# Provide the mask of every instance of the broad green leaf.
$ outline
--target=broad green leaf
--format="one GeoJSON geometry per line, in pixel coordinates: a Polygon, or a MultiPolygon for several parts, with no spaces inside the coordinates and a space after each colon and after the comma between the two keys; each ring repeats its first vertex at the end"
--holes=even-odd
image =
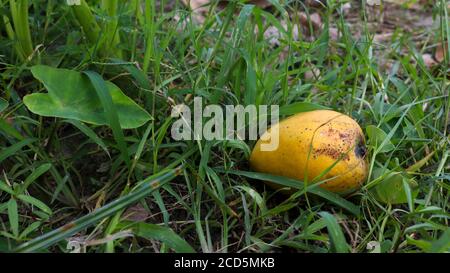
{"type": "Polygon", "coordinates": [[[320,212],[319,214],[321,215],[324,220],[326,224],[329,236],[330,237],[331,247],[332,252],[341,253],[345,253],[349,252],[349,247],[345,239],[345,237],[342,231],[342,230],[334,216],[327,212],[320,212]]]}
{"type": "Polygon", "coordinates": [[[417,184],[412,180],[407,177],[401,173],[397,172],[391,172],[391,174],[389,170],[379,168],[374,170],[374,178],[378,178],[386,173],[388,173],[384,179],[374,187],[370,189],[373,194],[378,201],[389,204],[396,204],[409,203],[410,209],[412,209],[412,199],[416,197],[418,193],[417,184]],[[406,188],[404,185],[404,181],[409,185],[410,189],[406,188]]]}
{"type": "MultiPolygon", "coordinates": [[[[48,66],[40,65],[32,67],[31,71],[34,77],[44,84],[49,94],[37,93],[32,94],[24,97],[24,103],[30,111],[41,116],[56,117],[78,120],[88,123],[100,125],[110,125],[99,97],[88,77],[79,72],[66,69],[53,68],[48,66]]],[[[136,128],[141,126],[151,119],[151,116],[137,104],[123,93],[115,84],[106,81],[106,85],[112,99],[119,120],[120,126],[124,129],[136,128]]]]}
{"type": "Polygon", "coordinates": [[[0,113],[4,111],[8,106],[8,102],[5,100],[1,98],[0,99],[0,113]]]}
{"type": "Polygon", "coordinates": [[[372,125],[368,125],[370,126],[367,126],[366,130],[369,140],[370,145],[371,145],[377,149],[378,148],[380,149],[379,152],[384,153],[391,151],[396,147],[389,141],[383,147],[379,148],[379,147],[387,137],[387,135],[384,131],[377,127],[372,125]]]}
{"type": "Polygon", "coordinates": [[[142,223],[138,223],[132,224],[132,229],[134,234],[138,236],[143,238],[157,240],[167,244],[168,247],[172,248],[175,252],[180,253],[194,253],[195,251],[188,243],[170,228],[161,226],[154,224],[142,223]]]}

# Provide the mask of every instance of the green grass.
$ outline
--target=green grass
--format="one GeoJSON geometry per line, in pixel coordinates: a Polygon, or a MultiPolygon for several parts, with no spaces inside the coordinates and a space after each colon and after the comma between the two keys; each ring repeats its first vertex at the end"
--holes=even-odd
{"type": "Polygon", "coordinates": [[[434,16],[436,24],[431,29],[420,29],[410,32],[395,31],[387,43],[374,42],[375,31],[364,8],[355,1],[352,21],[340,11],[340,1],[329,1],[326,7],[310,8],[297,1],[274,1],[268,10],[231,0],[224,10],[211,5],[202,24],[195,23],[195,15],[179,1],[92,1],[81,7],[71,7],[56,1],[0,1],[5,12],[0,27],[0,252],[21,251],[68,252],[68,242],[81,241],[86,252],[448,252],[450,248],[449,209],[450,166],[449,156],[450,104],[448,74],[450,49],[443,62],[430,69],[423,63],[422,54],[433,52],[438,43],[449,40],[450,32],[447,4],[442,0],[423,9],[434,16]],[[368,146],[369,177],[362,189],[346,199],[314,186],[305,188],[300,181],[251,172],[247,159],[255,141],[174,141],[170,135],[170,128],[175,119],[170,117],[172,105],[191,101],[194,96],[202,96],[205,104],[280,105],[282,117],[321,107],[333,109],[349,115],[358,121],[366,135],[368,146]],[[47,93],[46,87],[31,74],[31,67],[40,64],[82,72],[91,82],[104,110],[107,125],[94,125],[71,119],[38,116],[29,111],[22,98],[32,93],[47,93]],[[104,82],[112,82],[153,117],[143,127],[122,130],[118,121],[119,110],[114,105],[104,82]],[[300,34],[296,40],[293,33],[300,20],[295,11],[320,12],[324,27],[314,38],[300,34]],[[296,193],[289,196],[278,193],[264,184],[264,180],[297,189],[296,193]],[[273,46],[261,31],[273,26],[280,32],[279,46],[273,46]],[[27,18],[14,12],[16,3],[29,5],[27,18]],[[130,208],[139,208],[140,223],[125,216],[130,208]],[[329,29],[339,29],[339,40],[331,39],[329,29]],[[155,187],[149,190],[139,181],[152,182],[155,187]],[[177,166],[183,166],[178,177],[174,176],[177,166]],[[287,22],[287,30],[280,23],[281,18],[287,22]],[[389,60],[389,68],[380,64],[389,60]],[[310,77],[312,69],[319,73],[310,77]]]}

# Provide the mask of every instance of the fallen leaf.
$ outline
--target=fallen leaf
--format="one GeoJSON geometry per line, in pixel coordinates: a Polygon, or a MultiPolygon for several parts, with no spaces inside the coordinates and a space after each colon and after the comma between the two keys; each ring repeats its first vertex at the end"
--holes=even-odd
{"type": "Polygon", "coordinates": [[[210,2],[210,0],[182,0],[183,3],[187,6],[191,8],[193,17],[198,23],[202,24],[205,20],[205,15],[208,10],[208,5],[210,2]]]}
{"type": "Polygon", "coordinates": [[[194,10],[201,8],[205,8],[204,6],[210,2],[210,0],[182,0],[182,1],[185,5],[190,7],[193,11],[194,10]]]}
{"type": "MultiPolygon", "coordinates": [[[[269,26],[266,30],[263,35],[264,35],[265,40],[268,40],[268,43],[272,46],[279,46],[280,44],[279,40],[282,38],[280,31],[274,26],[269,26]]],[[[282,22],[282,24],[285,29],[285,24],[283,24],[285,22],[282,22]]]]}
{"type": "Polygon", "coordinates": [[[339,30],[337,28],[331,27],[329,29],[329,35],[331,40],[336,41],[338,40],[339,36],[339,30]]]}
{"type": "Polygon", "coordinates": [[[385,42],[390,40],[393,34],[394,33],[382,33],[380,34],[375,34],[374,37],[374,42],[379,43],[385,42]]]}
{"type": "Polygon", "coordinates": [[[314,27],[314,28],[318,30],[322,28],[322,21],[320,15],[318,13],[314,13],[310,15],[310,19],[314,27]]]}
{"type": "Polygon", "coordinates": [[[381,69],[385,71],[391,71],[391,68],[392,70],[394,64],[394,60],[390,59],[383,58],[379,58],[378,64],[381,69]]]}
{"type": "Polygon", "coordinates": [[[140,203],[137,203],[137,204],[131,207],[130,207],[124,212],[123,217],[124,220],[127,220],[135,222],[143,222],[149,218],[150,218],[151,215],[148,212],[140,203]]]}
{"type": "Polygon", "coordinates": [[[318,78],[320,74],[320,70],[312,64],[311,63],[310,68],[312,68],[304,73],[305,80],[314,80],[318,79],[318,78]]]}
{"type": "Polygon", "coordinates": [[[305,3],[307,6],[314,7],[325,7],[326,5],[326,1],[322,0],[306,0],[305,3]]]}
{"type": "MultiPolygon", "coordinates": [[[[312,38],[313,34],[321,30],[322,30],[323,26],[321,18],[318,13],[314,13],[309,15],[303,12],[299,12],[292,16],[292,22],[299,22],[299,24],[296,23],[292,25],[292,40],[298,41],[301,32],[308,38],[312,38]],[[312,30],[314,33],[311,33],[311,26],[312,30]]],[[[264,33],[264,38],[273,46],[280,46],[281,44],[280,40],[283,38],[283,34],[279,31],[281,30],[275,26],[268,26],[264,33]]],[[[289,29],[285,21],[281,21],[280,24],[285,31],[289,29]]],[[[255,30],[257,33],[258,29],[255,30]]]]}
{"type": "Polygon", "coordinates": [[[309,28],[310,24],[311,24],[315,32],[321,29],[322,27],[322,21],[320,15],[317,13],[310,14],[308,18],[308,16],[306,13],[302,12],[300,12],[299,15],[299,17],[301,24],[307,28],[309,33],[309,28]]]}
{"type": "Polygon", "coordinates": [[[445,59],[444,55],[445,57],[446,50],[448,47],[448,42],[446,42],[444,47],[441,42],[438,46],[437,45],[436,51],[434,56],[437,62],[442,63],[445,59]]]}
{"type": "Polygon", "coordinates": [[[341,11],[344,15],[348,14],[351,9],[352,6],[350,2],[348,2],[346,3],[341,6],[341,11]]]}
{"type": "MultiPolygon", "coordinates": [[[[86,123],[98,125],[110,125],[106,114],[103,108],[102,102],[90,80],[84,73],[73,70],[57,68],[43,65],[36,65],[31,68],[32,75],[46,87],[48,93],[39,93],[37,92],[24,96],[23,101],[28,110],[38,115],[48,117],[56,117],[81,121],[86,123]]],[[[109,94],[118,117],[120,126],[124,129],[133,129],[142,126],[152,118],[148,112],[130,98],[124,94],[122,90],[116,85],[109,81],[105,81],[105,89],[109,94]]]]}
{"type": "Polygon", "coordinates": [[[436,65],[437,63],[434,59],[431,54],[424,54],[423,53],[422,58],[426,67],[430,68],[436,65]]]}
{"type": "Polygon", "coordinates": [[[381,253],[381,247],[379,242],[375,241],[371,241],[367,243],[366,249],[371,251],[369,252],[371,253],[381,253]]]}
{"type": "MultiPolygon", "coordinates": [[[[265,31],[263,35],[264,35],[264,39],[268,41],[271,46],[280,46],[281,44],[280,40],[283,38],[282,34],[278,28],[274,26],[269,26],[265,31]]],[[[296,24],[292,26],[292,40],[297,41],[299,37],[299,26],[296,24]]],[[[280,24],[285,31],[287,31],[288,27],[285,21],[281,21],[280,24]]],[[[257,28],[256,31],[258,31],[257,28]]]]}
{"type": "Polygon", "coordinates": [[[428,28],[432,27],[435,22],[435,21],[431,15],[424,15],[419,17],[421,18],[413,21],[413,25],[418,28],[428,28]]]}

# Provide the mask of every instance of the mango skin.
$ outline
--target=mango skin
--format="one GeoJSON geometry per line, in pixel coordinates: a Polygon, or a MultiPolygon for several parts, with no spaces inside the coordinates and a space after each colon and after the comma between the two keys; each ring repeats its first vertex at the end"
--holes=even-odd
{"type": "Polygon", "coordinates": [[[254,171],[287,177],[310,183],[321,182],[320,187],[339,194],[345,195],[359,189],[367,178],[368,168],[366,157],[366,150],[363,132],[357,122],[345,115],[331,110],[318,110],[296,114],[273,126],[258,140],[250,156],[250,166],[254,171]],[[273,151],[261,151],[262,139],[267,139],[267,135],[279,127],[279,147],[273,151]],[[335,164],[327,173],[319,177],[325,171],[334,164],[335,164]]]}

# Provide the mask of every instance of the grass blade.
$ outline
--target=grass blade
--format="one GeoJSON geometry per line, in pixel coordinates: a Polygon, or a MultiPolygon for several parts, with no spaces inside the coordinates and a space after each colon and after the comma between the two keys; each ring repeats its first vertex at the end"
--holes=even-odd
{"type": "Polygon", "coordinates": [[[92,71],[87,71],[83,73],[85,73],[89,78],[99,97],[104,109],[106,117],[113,132],[114,137],[118,145],[118,147],[122,155],[123,159],[130,168],[131,162],[129,156],[126,145],[124,135],[119,123],[119,118],[112,99],[105,82],[101,76],[97,73],[92,71]]]}
{"type": "Polygon", "coordinates": [[[9,103],[5,100],[2,98],[0,98],[0,113],[4,111],[9,105],[9,103]]]}
{"type": "Polygon", "coordinates": [[[84,33],[91,44],[94,44],[98,42],[99,36],[101,30],[95,19],[95,18],[91,11],[89,6],[84,0],[80,0],[80,5],[73,5],[73,9],[75,16],[82,28],[84,33]]]}
{"type": "Polygon", "coordinates": [[[37,168],[26,178],[19,191],[19,194],[23,193],[32,183],[42,175],[48,171],[52,166],[52,164],[51,163],[47,163],[41,165],[37,168]]]}
{"type": "Polygon", "coordinates": [[[17,140],[21,140],[25,139],[19,132],[4,119],[2,118],[0,118],[0,133],[3,135],[8,136],[8,135],[13,137],[17,139],[17,140]]]}
{"type": "Polygon", "coordinates": [[[16,200],[12,198],[12,199],[9,200],[7,204],[8,212],[8,216],[11,229],[11,230],[14,235],[14,236],[18,237],[19,233],[19,220],[18,209],[16,200]]]}
{"type": "Polygon", "coordinates": [[[2,150],[0,153],[0,163],[9,157],[15,154],[20,151],[23,147],[28,145],[32,143],[37,140],[34,138],[28,138],[26,139],[14,144],[11,146],[2,150]]]}
{"type": "Polygon", "coordinates": [[[68,123],[76,127],[77,128],[87,136],[96,144],[102,148],[108,155],[109,156],[110,155],[108,149],[108,148],[101,138],[97,136],[97,135],[94,131],[84,124],[80,122],[77,120],[65,120],[62,122],[68,123]]]}
{"type": "Polygon", "coordinates": [[[20,53],[23,59],[28,58],[33,52],[33,46],[30,31],[28,19],[29,19],[28,10],[28,0],[10,0],[10,6],[11,14],[14,26],[15,35],[16,35],[19,46],[16,48],[20,48],[20,53]]]}
{"type": "Polygon", "coordinates": [[[28,204],[33,205],[37,207],[47,214],[50,215],[52,214],[52,210],[46,205],[41,201],[33,197],[27,195],[21,194],[16,196],[18,197],[17,198],[24,202],[28,204]]]}
{"type": "Polygon", "coordinates": [[[166,244],[178,253],[195,253],[195,250],[189,244],[170,228],[161,226],[154,224],[150,224],[141,222],[139,223],[127,223],[126,226],[132,225],[132,230],[135,235],[143,238],[157,240],[162,242],[166,244]]]}
{"type": "Polygon", "coordinates": [[[272,182],[282,186],[289,187],[300,190],[305,190],[310,193],[319,196],[340,207],[352,213],[357,216],[361,213],[359,207],[348,201],[343,198],[337,194],[333,193],[314,185],[309,186],[305,189],[303,182],[294,179],[278,176],[273,175],[254,172],[238,171],[225,171],[228,173],[246,177],[259,180],[272,182]]]}
{"type": "Polygon", "coordinates": [[[35,252],[53,245],[58,242],[102,220],[103,219],[112,215],[147,196],[163,185],[175,178],[180,172],[182,168],[178,167],[176,169],[154,176],[148,178],[140,182],[139,183],[136,189],[129,194],[119,198],[87,215],[50,232],[34,239],[19,246],[14,252],[35,252]]]}
{"type": "Polygon", "coordinates": [[[331,249],[333,252],[340,253],[346,253],[349,251],[349,247],[345,239],[343,232],[334,216],[327,212],[321,212],[319,213],[325,221],[329,235],[331,244],[331,249]]]}

